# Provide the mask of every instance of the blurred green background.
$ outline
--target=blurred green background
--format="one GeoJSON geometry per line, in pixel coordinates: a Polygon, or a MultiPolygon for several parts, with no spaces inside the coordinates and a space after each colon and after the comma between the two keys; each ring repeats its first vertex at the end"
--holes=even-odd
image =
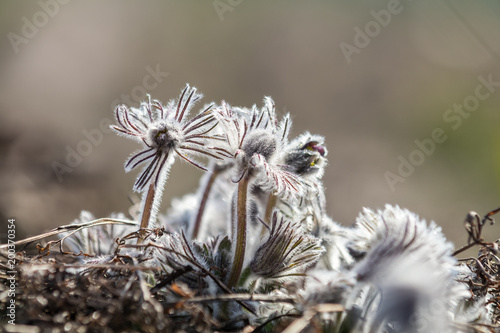
{"type": "MultiPolygon", "coordinates": [[[[260,105],[264,96],[272,96],[281,115],[289,111],[294,119],[293,136],[306,130],[326,136],[329,163],[324,180],[327,191],[328,212],[337,221],[349,226],[363,207],[380,208],[386,203],[398,204],[442,225],[447,236],[458,246],[466,242],[463,220],[468,211],[474,210],[482,215],[500,205],[500,41],[500,4],[496,1],[337,1],[260,1],[252,0],[182,1],[41,1],[0,1],[0,224],[2,233],[8,217],[16,218],[18,239],[70,222],[85,208],[101,218],[112,212],[127,211],[136,173],[124,174],[123,163],[139,144],[99,130],[100,122],[113,119],[112,110],[115,103],[128,101],[136,106],[146,90],[162,102],[176,97],[187,81],[205,94],[204,102],[225,100],[232,105],[260,105]],[[428,139],[435,128],[442,128],[447,138],[428,155],[416,152],[415,140],[428,139]],[[391,188],[386,179],[387,171],[397,175],[401,157],[407,160],[411,157],[418,164],[410,174],[391,188]],[[449,108],[465,102],[473,109],[455,130],[444,118],[449,108]],[[496,82],[488,96],[474,106],[476,90],[484,96],[489,91],[480,85],[479,77],[486,79],[496,82]],[[68,149],[86,153],[72,168],[67,163],[68,149]],[[59,178],[53,170],[54,161],[69,168],[59,178]],[[89,143],[83,132],[95,134],[95,144],[89,143]]],[[[171,172],[162,206],[166,211],[172,198],[195,190],[201,173],[188,164],[178,161],[171,172]]],[[[500,237],[500,227],[486,228],[486,234],[491,240],[500,237]]]]}

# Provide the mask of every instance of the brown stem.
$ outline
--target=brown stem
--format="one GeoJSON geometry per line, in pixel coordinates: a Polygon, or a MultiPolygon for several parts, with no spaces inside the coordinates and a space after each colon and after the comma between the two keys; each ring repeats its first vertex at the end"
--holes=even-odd
{"type": "Polygon", "coordinates": [[[233,229],[236,235],[233,234],[233,238],[234,258],[230,274],[227,285],[230,289],[238,283],[241,273],[245,256],[246,241],[247,207],[247,193],[249,182],[249,178],[248,175],[239,181],[236,200],[237,207],[235,215],[233,219],[233,229]]]}
{"type": "Polygon", "coordinates": [[[482,245],[482,240],[478,240],[480,241],[475,241],[469,244],[468,244],[457,250],[451,255],[454,256],[455,256],[471,248],[476,245],[482,245]]]}
{"type": "Polygon", "coordinates": [[[212,171],[212,173],[209,178],[205,186],[205,187],[198,210],[194,223],[194,226],[192,232],[191,239],[193,240],[197,238],[201,224],[202,219],[208,199],[209,194],[216,178],[219,172],[217,166],[215,166],[212,171]]]}
{"type": "MultiPolygon", "coordinates": [[[[149,226],[148,225],[150,219],[154,201],[155,195],[155,189],[154,182],[151,182],[150,186],[149,186],[142,212],[141,220],[140,229],[145,229],[149,226]]],[[[141,233],[137,241],[137,244],[141,244],[144,239],[144,238],[141,233]]]]}

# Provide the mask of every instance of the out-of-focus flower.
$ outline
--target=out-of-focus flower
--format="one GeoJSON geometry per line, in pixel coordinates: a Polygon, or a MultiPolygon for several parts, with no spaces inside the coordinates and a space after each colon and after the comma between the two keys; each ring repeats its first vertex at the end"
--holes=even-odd
{"type": "Polygon", "coordinates": [[[358,217],[352,245],[359,251],[365,253],[363,258],[352,270],[356,275],[359,282],[358,291],[364,296],[353,303],[362,308],[367,320],[361,324],[364,332],[376,332],[383,331],[384,327],[391,327],[397,331],[406,332],[456,332],[455,312],[461,302],[470,295],[463,284],[456,281],[457,272],[455,267],[456,261],[452,256],[453,245],[448,242],[437,225],[433,222],[429,224],[410,211],[394,206],[386,205],[384,210],[375,212],[367,209],[358,217]]]}
{"type": "Polygon", "coordinates": [[[340,271],[353,264],[354,260],[350,254],[346,245],[349,238],[348,234],[352,231],[350,229],[346,228],[335,222],[329,216],[324,216],[318,232],[318,238],[322,239],[323,243],[322,243],[326,250],[318,266],[327,268],[329,270],[340,271]]]}
{"type": "Polygon", "coordinates": [[[356,283],[354,275],[347,272],[334,271],[330,270],[316,269],[309,272],[308,273],[309,278],[302,293],[305,300],[305,303],[311,306],[323,303],[344,304],[349,295],[356,283]]]}
{"type": "MultiPolygon", "coordinates": [[[[68,237],[64,240],[64,243],[71,252],[79,254],[80,253],[99,256],[102,255],[112,255],[117,246],[116,240],[125,236],[137,230],[137,226],[122,224],[107,224],[105,225],[101,225],[89,227],[81,230],[68,237]]],[[[80,224],[96,220],[93,214],[87,211],[82,211],[79,218],[74,220],[71,224],[80,224]]],[[[110,218],[115,219],[126,220],[125,214],[119,213],[111,213],[110,218]]]]}
{"type": "Polygon", "coordinates": [[[227,232],[227,223],[230,219],[230,207],[234,184],[227,179],[226,175],[218,175],[211,186],[211,191],[206,194],[204,192],[207,179],[212,177],[213,173],[208,172],[203,175],[200,185],[201,191],[184,195],[183,197],[173,198],[170,207],[165,215],[161,214],[159,216],[160,225],[164,226],[167,231],[173,232],[181,230],[185,230],[187,235],[193,235],[192,230],[194,224],[193,222],[198,215],[201,203],[205,199],[205,212],[202,217],[203,221],[200,225],[197,237],[187,237],[193,239],[205,240],[227,232]],[[208,198],[203,198],[205,194],[208,198]]]}

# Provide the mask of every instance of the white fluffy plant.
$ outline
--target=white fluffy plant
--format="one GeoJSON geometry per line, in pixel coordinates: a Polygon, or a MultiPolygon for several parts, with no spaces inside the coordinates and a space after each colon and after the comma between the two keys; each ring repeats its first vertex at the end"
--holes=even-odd
{"type": "MultiPolygon", "coordinates": [[[[81,253],[90,256],[105,256],[113,254],[117,246],[116,240],[121,238],[133,232],[137,229],[137,225],[128,224],[124,224],[127,220],[125,215],[121,213],[112,213],[110,216],[110,220],[114,220],[122,223],[111,224],[107,224],[90,228],[86,228],[79,231],[75,237],[68,237],[65,242],[66,247],[71,251],[78,254],[81,253]]],[[[72,224],[80,225],[94,221],[98,221],[92,213],[84,210],[80,213],[80,217],[72,222],[72,224]]]]}
{"type": "Polygon", "coordinates": [[[382,210],[363,209],[352,227],[341,226],[327,216],[322,178],[327,161],[324,138],[307,132],[289,141],[291,122],[289,114],[278,120],[273,99],[266,97],[261,108],[232,107],[223,101],[220,106],[208,105],[192,117],[188,115],[202,95],[187,84],[178,98],[165,104],[150,98],[138,108],[121,105],[115,109],[117,125],[111,126],[117,133],[140,143],[142,147],[125,162],[125,171],[144,166],[132,189],[143,196],[138,221],[126,221],[124,215],[112,215],[110,219],[96,219],[86,211],[68,229],[70,233],[61,239],[75,255],[97,255],[85,264],[110,263],[124,255],[135,264],[155,271],[147,276],[152,284],[150,292],[168,305],[164,309],[193,320],[196,316],[188,310],[195,308],[222,324],[216,329],[241,330],[250,323],[259,332],[289,316],[298,317],[288,328],[287,332],[299,332],[308,326],[328,332],[463,332],[491,328],[498,311],[498,243],[486,243],[481,236],[482,227],[500,208],[487,214],[482,221],[476,213],[468,217],[469,244],[454,254],[480,243],[483,252],[472,264],[464,265],[455,259],[452,245],[434,222],[429,223],[402,207],[386,205],[382,210]],[[158,216],[158,207],[169,170],[177,157],[205,171],[198,191],[173,201],[169,214],[158,216]],[[266,301],[255,301],[254,296],[270,296],[266,301]],[[128,244],[127,240],[138,237],[138,244],[128,244]]]}
{"type": "Polygon", "coordinates": [[[369,228],[365,239],[357,239],[358,249],[369,249],[361,262],[353,268],[361,285],[367,284],[374,290],[372,306],[368,304],[371,300],[367,299],[362,306],[367,313],[367,322],[363,325],[366,332],[380,330],[388,323],[402,331],[451,332],[456,331],[453,315],[459,303],[468,296],[465,286],[454,280],[458,273],[456,269],[456,260],[452,257],[453,245],[446,240],[439,227],[433,221],[429,224],[410,211],[394,206],[387,205],[384,210],[375,212],[367,210],[357,219],[365,228],[369,228]]]}
{"type": "MultiPolygon", "coordinates": [[[[322,253],[321,240],[307,234],[307,229],[298,224],[313,210],[321,217],[324,204],[321,180],[324,171],[326,151],[322,137],[306,133],[291,142],[287,140],[292,121],[287,113],[278,124],[274,102],[266,96],[263,108],[232,108],[224,102],[220,107],[209,106],[189,121],[183,120],[193,105],[201,96],[188,84],[177,101],[171,100],[165,108],[159,101],[150,99],[139,108],[117,107],[115,113],[119,126],[111,126],[118,133],[142,143],[143,148],[130,157],[124,166],[127,172],[142,164],[146,164],[133,189],[144,193],[140,228],[152,228],[156,226],[156,210],[166,176],[173,162],[174,156],[178,156],[207,171],[199,162],[192,159],[192,155],[201,155],[209,158],[211,162],[196,199],[191,194],[182,201],[178,201],[172,214],[161,217],[171,232],[174,225],[184,226],[188,236],[182,235],[186,249],[199,246],[204,247],[203,243],[191,243],[196,238],[209,242],[214,242],[199,232],[205,211],[232,209],[230,234],[231,254],[231,266],[220,268],[229,270],[224,280],[230,290],[238,285],[244,267],[248,267],[254,254],[259,258],[252,261],[257,274],[262,274],[257,261],[263,258],[261,250],[271,246],[270,240],[279,236],[289,242],[296,242],[292,248],[285,247],[283,253],[274,259],[277,267],[293,259],[289,273],[303,275],[303,269],[315,263],[322,253]],[[271,213],[274,208],[285,208],[284,204],[290,207],[288,217],[294,220],[285,226],[281,223],[280,228],[271,223],[271,213]],[[252,238],[252,251],[247,251],[248,220],[253,223],[252,238]],[[269,240],[261,244],[260,252],[256,254],[261,234],[269,240]],[[225,204],[223,199],[234,192],[231,205],[225,204]],[[298,250],[305,254],[301,259],[297,259],[298,250]],[[317,201],[316,205],[306,203],[317,201]],[[293,224],[295,230],[290,233],[293,224]]],[[[264,277],[272,277],[267,272],[264,277]]]]}
{"type": "Polygon", "coordinates": [[[347,331],[364,332],[466,332],[470,330],[469,321],[472,315],[463,311],[464,303],[468,301],[471,295],[464,284],[458,281],[459,273],[456,260],[452,255],[453,245],[446,240],[439,227],[433,222],[428,224],[414,213],[396,206],[386,205],[384,210],[373,211],[365,208],[356,220],[354,227],[345,234],[350,240],[346,245],[354,255],[357,262],[338,273],[323,275],[324,281],[308,291],[309,298],[318,302],[329,297],[344,305],[346,310],[342,317],[337,317],[337,328],[344,327],[347,331]],[[322,287],[328,285],[332,288],[333,296],[321,295],[322,287]],[[340,295],[333,290],[341,290],[340,295]]]}
{"type": "MultiPolygon", "coordinates": [[[[288,136],[291,125],[291,121],[288,113],[278,124],[273,99],[266,97],[262,108],[243,109],[233,113],[230,106],[223,102],[221,107],[217,109],[215,114],[226,136],[227,149],[230,153],[230,157],[224,161],[232,164],[232,181],[238,184],[233,198],[232,229],[232,244],[234,257],[231,269],[227,281],[228,287],[233,287],[238,284],[246,258],[247,240],[249,213],[249,207],[256,201],[252,196],[252,187],[256,187],[260,190],[286,199],[292,202],[298,201],[304,193],[304,184],[298,175],[288,170],[283,164],[285,147],[288,143],[288,136]]],[[[254,233],[252,239],[258,238],[260,232],[254,233]]],[[[274,205],[270,198],[270,206],[274,205]]],[[[269,207],[265,211],[270,211],[269,207]]]]}
{"type": "Polygon", "coordinates": [[[115,108],[115,114],[118,124],[110,127],[121,135],[141,143],[143,147],[132,155],[125,164],[125,170],[128,172],[141,165],[145,165],[134,185],[134,191],[143,193],[140,223],[140,228],[154,228],[157,224],[158,207],[160,203],[164,185],[171,167],[176,156],[201,169],[207,170],[202,164],[194,159],[197,155],[220,160],[224,151],[216,146],[216,141],[221,139],[210,133],[218,123],[212,114],[213,105],[206,106],[200,113],[188,120],[187,118],[195,103],[202,98],[196,88],[186,85],[178,99],[169,101],[165,107],[160,101],[151,99],[141,104],[140,109],[121,105],[115,108]]]}

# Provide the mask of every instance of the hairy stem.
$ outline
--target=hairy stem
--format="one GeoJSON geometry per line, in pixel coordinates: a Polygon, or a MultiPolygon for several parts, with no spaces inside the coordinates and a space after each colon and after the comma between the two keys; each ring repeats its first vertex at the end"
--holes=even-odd
{"type": "Polygon", "coordinates": [[[274,208],[276,205],[278,198],[275,194],[271,193],[270,192],[268,199],[265,215],[265,221],[269,226],[270,224],[272,212],[274,208]]]}
{"type": "Polygon", "coordinates": [[[209,194],[216,178],[220,172],[218,167],[214,166],[211,174],[207,182],[206,182],[198,210],[195,220],[193,224],[193,229],[191,235],[191,239],[193,240],[197,238],[201,224],[202,220],[209,194]]]}
{"type": "MultiPolygon", "coordinates": [[[[271,193],[270,192],[268,199],[265,213],[265,217],[264,221],[269,227],[271,224],[271,220],[272,212],[274,208],[276,205],[278,198],[275,194],[271,193]]],[[[261,233],[261,237],[264,236],[268,229],[263,224],[261,233]]]]}
{"type": "Polygon", "coordinates": [[[245,256],[247,224],[247,198],[249,181],[249,177],[248,175],[239,181],[236,197],[236,212],[233,217],[233,240],[234,257],[232,266],[227,285],[229,289],[233,287],[238,283],[241,273],[245,256]]]}
{"type": "MultiPolygon", "coordinates": [[[[150,219],[156,192],[154,184],[154,182],[151,182],[151,183],[146,194],[145,200],[143,206],[140,227],[140,229],[144,229],[148,227],[148,224],[150,219]]],[[[140,234],[137,243],[140,244],[144,239],[144,237],[140,234]]]]}

